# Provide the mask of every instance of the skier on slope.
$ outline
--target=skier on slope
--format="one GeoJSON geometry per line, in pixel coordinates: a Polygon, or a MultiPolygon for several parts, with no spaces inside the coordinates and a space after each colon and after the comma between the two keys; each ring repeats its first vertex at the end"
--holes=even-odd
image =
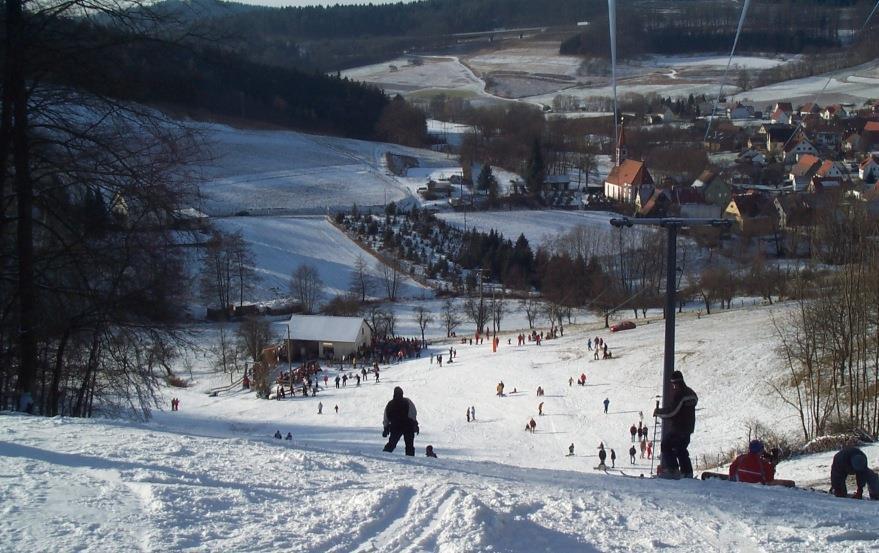
{"type": "Polygon", "coordinates": [[[729,480],[748,483],[756,483],[767,484],[774,480],[775,470],[774,466],[762,457],[764,449],[763,443],[759,440],[754,439],[749,443],[748,452],[738,456],[729,467],[729,480]]]}
{"type": "Polygon", "coordinates": [[[608,409],[610,402],[609,398],[605,398],[604,402],[603,400],[604,409],[604,413],[607,414],[608,413],[608,409]]]}
{"type": "Polygon", "coordinates": [[[879,478],[875,472],[869,468],[867,458],[863,451],[854,447],[845,447],[834,455],[831,467],[831,493],[838,497],[847,497],[846,478],[853,473],[856,477],[857,490],[853,497],[858,499],[862,498],[864,485],[868,487],[870,499],[879,500],[879,478]]]}
{"type": "Polygon", "coordinates": [[[695,409],[699,399],[696,393],[685,384],[681,371],[674,371],[670,381],[672,388],[672,396],[670,404],[655,410],[654,415],[663,419],[663,427],[661,445],[661,470],[659,477],[668,479],[693,478],[693,470],[688,450],[690,439],[695,427],[695,409]]]}
{"type": "Polygon", "coordinates": [[[393,452],[401,436],[403,437],[405,445],[405,456],[415,456],[414,441],[414,435],[419,433],[420,429],[417,420],[417,411],[412,401],[403,396],[403,391],[399,386],[394,388],[393,398],[386,406],[384,411],[383,430],[382,437],[390,437],[383,449],[386,452],[393,452]]]}

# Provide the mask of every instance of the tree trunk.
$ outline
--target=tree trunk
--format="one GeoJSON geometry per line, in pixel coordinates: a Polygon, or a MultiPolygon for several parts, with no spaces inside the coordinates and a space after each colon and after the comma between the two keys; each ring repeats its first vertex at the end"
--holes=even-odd
{"type": "Polygon", "coordinates": [[[55,362],[48,396],[48,408],[46,411],[48,415],[53,417],[58,415],[58,407],[60,395],[59,389],[65,350],[70,334],[70,329],[67,328],[60,340],[56,354],[55,362]]]}
{"type": "Polygon", "coordinates": [[[33,396],[36,379],[37,351],[34,325],[36,304],[34,276],[33,211],[33,191],[29,170],[28,116],[26,85],[24,75],[24,35],[21,0],[7,0],[7,31],[10,45],[6,62],[11,64],[10,79],[6,84],[12,91],[14,122],[12,132],[12,140],[15,175],[14,181],[17,207],[17,238],[16,247],[18,258],[17,288],[18,300],[19,355],[20,359],[17,387],[20,399],[27,395],[33,396]]]}

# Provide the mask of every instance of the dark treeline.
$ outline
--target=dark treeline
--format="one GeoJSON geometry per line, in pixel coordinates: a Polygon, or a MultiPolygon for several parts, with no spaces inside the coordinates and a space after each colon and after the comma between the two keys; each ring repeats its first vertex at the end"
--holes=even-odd
{"type": "Polygon", "coordinates": [[[315,72],[305,72],[290,68],[270,67],[247,60],[231,52],[184,43],[129,41],[121,35],[115,48],[89,48],[93,44],[105,44],[113,39],[111,32],[97,26],[82,24],[67,32],[71,41],[78,41],[77,55],[80,62],[58,65],[49,77],[55,82],[107,96],[149,104],[168,106],[199,116],[206,114],[247,119],[304,130],[362,138],[375,138],[380,115],[390,101],[381,91],[371,86],[315,72]],[[94,79],[95,71],[101,74],[125,75],[125,79],[94,79]]]}
{"type": "MultiPolygon", "coordinates": [[[[454,46],[463,39],[455,34],[541,26],[571,26],[580,21],[590,21],[584,33],[564,42],[562,54],[608,55],[606,2],[595,0],[427,0],[420,2],[374,5],[287,8],[239,11],[224,14],[221,10],[209,10],[206,15],[218,31],[238,37],[226,45],[252,59],[274,65],[314,68],[329,71],[386,60],[408,52],[433,51],[454,46]]],[[[622,56],[645,52],[671,53],[728,49],[735,31],[740,6],[718,1],[679,0],[675,2],[644,2],[619,6],[618,23],[621,35],[630,39],[619,42],[622,56]]],[[[824,48],[838,45],[840,24],[850,28],[860,22],[871,7],[865,0],[791,1],[760,0],[751,6],[746,30],[750,42],[747,48],[756,50],[800,52],[808,48],[824,48]]]]}
{"type": "MultiPolygon", "coordinates": [[[[668,9],[664,6],[648,7],[620,6],[617,20],[618,36],[618,55],[624,57],[650,53],[670,54],[728,50],[734,39],[741,8],[736,4],[698,3],[681,10],[668,9]],[[627,40],[635,36],[638,40],[627,40]]],[[[740,39],[738,50],[799,53],[820,51],[840,46],[843,42],[841,31],[857,27],[873,6],[860,2],[781,2],[762,0],[751,4],[740,39]],[[840,10],[844,6],[855,6],[847,10],[840,10]]],[[[564,41],[560,47],[561,54],[609,57],[608,18],[603,12],[601,16],[579,34],[564,41]]]]}

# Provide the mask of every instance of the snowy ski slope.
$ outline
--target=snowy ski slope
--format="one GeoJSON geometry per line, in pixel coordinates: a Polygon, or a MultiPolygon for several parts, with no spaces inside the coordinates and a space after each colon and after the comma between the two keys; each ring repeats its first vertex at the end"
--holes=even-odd
{"type": "MultiPolygon", "coordinates": [[[[149,425],[118,421],[50,419],[12,415],[0,416],[0,493],[4,498],[0,520],[0,550],[186,551],[415,552],[658,551],[865,551],[879,544],[879,502],[840,500],[821,493],[718,482],[673,482],[615,477],[593,471],[599,439],[617,451],[619,464],[633,474],[650,470],[646,459],[627,464],[628,427],[644,409],[647,421],[659,383],[662,325],[656,322],[614,335],[592,327],[568,328],[564,338],[521,347],[503,345],[494,355],[488,346],[459,345],[456,363],[439,368],[426,357],[383,369],[381,382],[323,390],[316,398],[263,401],[241,391],[210,398],[203,391],[223,379],[195,370],[195,387],[166,393],[181,398],[180,412],[160,412],[149,425]],[[418,407],[422,434],[416,437],[417,458],[381,453],[381,409],[399,384],[418,407]],[[616,359],[592,362],[584,344],[588,335],[605,337],[616,359]],[[536,416],[536,385],[545,387],[545,417],[536,416]],[[585,370],[588,386],[568,386],[567,379],[585,370]],[[514,394],[496,398],[493,387],[500,378],[514,394]],[[536,434],[523,432],[524,423],[533,415],[538,422],[536,434]],[[270,439],[276,429],[294,434],[291,442],[270,439]],[[463,410],[475,405],[478,421],[466,423],[463,410]],[[422,448],[430,442],[440,458],[425,459],[422,448]],[[611,398],[610,413],[603,414],[600,401],[611,398]],[[575,457],[563,456],[572,441],[576,447],[575,457]]],[[[774,307],[727,312],[702,318],[683,317],[678,328],[678,365],[700,397],[693,455],[744,443],[744,423],[752,417],[783,430],[796,431],[796,420],[768,392],[765,380],[778,369],[768,328],[774,307]]],[[[779,465],[779,476],[826,483],[830,453],[779,465]]],[[[879,447],[866,450],[874,467],[879,447]]]]}

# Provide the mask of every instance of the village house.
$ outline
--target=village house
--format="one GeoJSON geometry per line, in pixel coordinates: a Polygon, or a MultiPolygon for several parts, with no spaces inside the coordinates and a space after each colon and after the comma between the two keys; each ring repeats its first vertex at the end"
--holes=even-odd
{"type": "Polygon", "coordinates": [[[821,117],[826,120],[830,120],[848,117],[848,113],[843,106],[838,104],[834,104],[824,108],[821,112],[821,117]]]}
{"type": "Polygon", "coordinates": [[[792,165],[798,161],[801,156],[810,154],[816,157],[819,153],[817,149],[807,138],[802,138],[799,140],[792,140],[785,144],[783,149],[785,153],[783,162],[787,166],[792,165]]]}
{"type": "MultiPolygon", "coordinates": [[[[804,137],[803,130],[788,124],[764,124],[758,130],[758,136],[765,140],[763,147],[770,153],[780,153],[788,142],[798,140],[804,137]]],[[[752,147],[756,146],[758,141],[752,141],[752,147]]]]}
{"type": "Polygon", "coordinates": [[[776,103],[771,112],[770,119],[775,123],[787,125],[791,125],[793,121],[793,117],[794,111],[790,102],[779,102],[781,103],[776,103]]]}
{"type": "Polygon", "coordinates": [[[312,315],[292,315],[290,319],[286,324],[287,330],[285,338],[289,343],[292,360],[323,359],[340,359],[344,356],[350,356],[357,353],[360,348],[371,344],[372,336],[372,331],[363,318],[357,317],[343,317],[312,315]]]}
{"type": "Polygon", "coordinates": [[[775,215],[772,202],[768,196],[758,193],[748,193],[744,194],[734,194],[723,213],[722,218],[734,220],[736,231],[751,236],[759,236],[772,233],[775,229],[775,215]]]}
{"type": "Polygon", "coordinates": [[[727,109],[727,117],[730,119],[748,119],[754,117],[754,106],[750,105],[745,105],[738,102],[735,105],[727,109]]]}
{"type": "Polygon", "coordinates": [[[866,183],[876,183],[879,178],[879,163],[874,155],[870,155],[863,160],[859,165],[858,175],[861,180],[866,183]]]}
{"type": "Polygon", "coordinates": [[[793,191],[802,191],[806,189],[817,171],[821,166],[822,162],[817,156],[810,154],[804,154],[791,169],[789,174],[789,178],[793,186],[793,191]]]}
{"type": "Polygon", "coordinates": [[[820,114],[822,110],[819,105],[813,102],[809,102],[799,107],[798,111],[800,116],[803,117],[814,114],[820,114]]]}
{"type": "Polygon", "coordinates": [[[861,142],[859,145],[861,150],[866,151],[872,151],[879,150],[879,121],[868,121],[865,125],[861,134],[861,142]]]}
{"type": "Polygon", "coordinates": [[[719,208],[723,208],[729,203],[731,196],[731,190],[729,183],[711,170],[704,170],[692,184],[691,187],[699,193],[705,202],[719,208]]]}
{"type": "Polygon", "coordinates": [[[812,194],[839,190],[844,186],[850,184],[850,180],[848,176],[848,172],[840,163],[830,160],[825,160],[815,173],[811,180],[808,190],[812,194]]]}

